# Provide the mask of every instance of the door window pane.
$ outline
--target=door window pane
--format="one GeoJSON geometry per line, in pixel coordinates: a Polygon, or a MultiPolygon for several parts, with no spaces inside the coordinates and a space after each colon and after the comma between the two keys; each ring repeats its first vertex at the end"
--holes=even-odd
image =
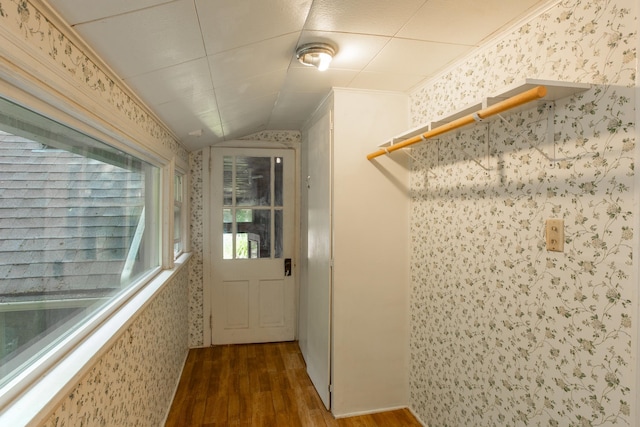
{"type": "Polygon", "coordinates": [[[273,213],[275,214],[274,221],[274,258],[283,258],[283,210],[277,210],[273,213]]]}
{"type": "Polygon", "coordinates": [[[271,258],[271,211],[267,209],[253,210],[239,209],[236,217],[237,221],[236,258],[240,259],[257,258],[271,258]],[[245,211],[251,211],[250,215],[245,211]],[[238,220],[242,218],[242,223],[238,220]],[[250,221],[246,220],[250,217],[250,221]]]}
{"type": "Polygon", "coordinates": [[[274,192],[275,206],[283,207],[283,179],[284,159],[281,157],[276,157],[274,167],[274,192]]]}
{"type": "Polygon", "coordinates": [[[233,156],[224,156],[223,159],[223,206],[231,206],[233,203],[233,156]]]}
{"type": "Polygon", "coordinates": [[[252,222],[253,220],[253,210],[251,209],[237,209],[236,212],[236,221],[239,223],[243,223],[252,222]]]}
{"type": "Polygon", "coordinates": [[[223,209],[223,259],[233,259],[234,250],[233,245],[233,218],[231,209],[223,209]]]}
{"type": "Polygon", "coordinates": [[[236,202],[237,206],[271,206],[271,158],[267,157],[250,157],[236,156],[236,174],[235,178],[236,202]]]}
{"type": "MultiPolygon", "coordinates": [[[[239,231],[236,237],[236,259],[258,258],[258,250],[260,239],[260,235],[253,233],[242,233],[239,231]]],[[[253,210],[249,209],[236,209],[236,223],[252,223],[253,219],[253,210]]],[[[239,230],[242,228],[240,225],[239,230]]]]}

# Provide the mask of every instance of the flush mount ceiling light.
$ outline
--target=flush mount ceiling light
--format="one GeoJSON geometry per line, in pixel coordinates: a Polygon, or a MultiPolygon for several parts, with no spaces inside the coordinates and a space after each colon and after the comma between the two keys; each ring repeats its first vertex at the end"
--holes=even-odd
{"type": "Polygon", "coordinates": [[[314,66],[318,68],[318,70],[323,71],[327,69],[336,51],[331,45],[324,43],[308,43],[297,48],[296,53],[297,59],[303,64],[307,66],[314,66]]]}

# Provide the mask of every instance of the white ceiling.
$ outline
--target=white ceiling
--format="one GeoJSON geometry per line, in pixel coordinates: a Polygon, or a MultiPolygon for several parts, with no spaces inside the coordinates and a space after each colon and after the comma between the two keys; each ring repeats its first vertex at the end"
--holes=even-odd
{"type": "Polygon", "coordinates": [[[519,20],[548,3],[547,0],[163,0],[48,0],[51,5],[166,124],[190,151],[222,141],[239,138],[262,130],[298,130],[333,86],[407,92],[519,20]],[[330,69],[324,72],[300,64],[295,57],[295,48],[303,43],[327,41],[338,49],[330,69]],[[202,130],[202,136],[189,135],[202,130]]]}

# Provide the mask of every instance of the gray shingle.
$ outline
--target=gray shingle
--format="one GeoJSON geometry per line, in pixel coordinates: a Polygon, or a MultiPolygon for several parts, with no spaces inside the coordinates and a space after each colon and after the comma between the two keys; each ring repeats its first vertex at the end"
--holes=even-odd
{"type": "Polygon", "coordinates": [[[0,132],[0,301],[11,299],[16,300],[40,299],[49,297],[70,298],[82,295],[104,295],[120,289],[120,276],[131,239],[137,225],[142,208],[144,189],[144,176],[117,167],[58,150],[43,150],[41,144],[0,132]]]}

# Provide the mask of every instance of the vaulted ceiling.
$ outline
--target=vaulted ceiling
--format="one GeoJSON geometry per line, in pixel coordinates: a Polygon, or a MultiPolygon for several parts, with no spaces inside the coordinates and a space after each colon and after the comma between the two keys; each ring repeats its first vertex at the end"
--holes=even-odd
{"type": "Polygon", "coordinates": [[[173,132],[190,151],[264,130],[295,130],[300,128],[332,87],[342,87],[407,92],[531,13],[549,4],[548,0],[164,0],[49,0],[50,4],[173,132]],[[316,41],[328,42],[338,49],[329,70],[322,72],[298,63],[295,53],[297,46],[316,41]]]}

